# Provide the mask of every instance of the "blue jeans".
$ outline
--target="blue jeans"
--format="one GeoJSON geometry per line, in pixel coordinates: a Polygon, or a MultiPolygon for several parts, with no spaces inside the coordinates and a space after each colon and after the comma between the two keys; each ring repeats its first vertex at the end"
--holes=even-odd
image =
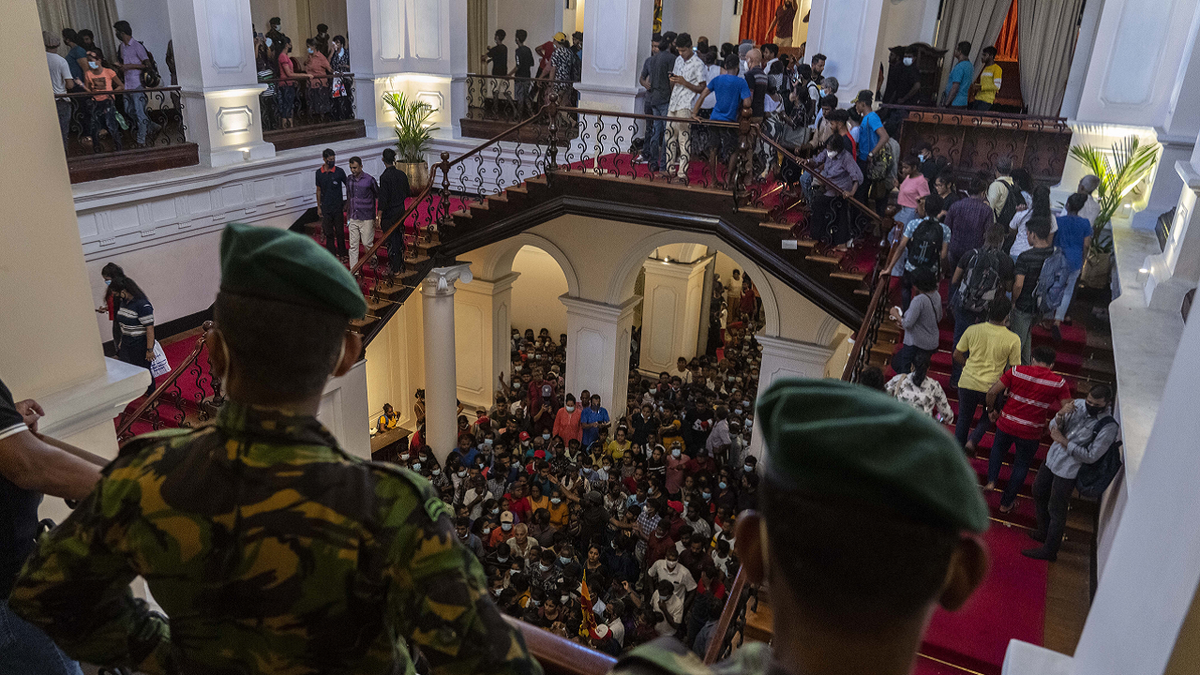
{"type": "MultiPolygon", "coordinates": [[[[959,443],[965,447],[975,413],[978,407],[986,404],[986,392],[982,392],[964,388],[958,388],[958,417],[956,421],[955,436],[959,443]]],[[[989,419],[985,414],[981,419],[974,431],[970,433],[969,440],[977,446],[980,441],[990,428],[991,424],[989,419]]]]}
{"type": "MultiPolygon", "coordinates": [[[[962,336],[969,327],[981,322],[986,316],[982,313],[976,313],[958,308],[953,310],[953,314],[955,322],[954,335],[951,348],[951,352],[955,351],[962,336]]],[[[957,388],[960,375],[963,367],[954,362],[952,368],[951,385],[957,388]]]]}
{"type": "Polygon", "coordinates": [[[1001,497],[1000,505],[1006,508],[1012,504],[1024,482],[1030,465],[1037,452],[1040,442],[1040,438],[1028,439],[1017,438],[997,429],[989,459],[988,478],[988,483],[995,483],[998,478],[1005,456],[1009,448],[1015,445],[1015,456],[1009,481],[1001,497]]]}
{"type": "Polygon", "coordinates": [[[908,373],[911,369],[911,365],[917,354],[924,353],[931,356],[936,350],[925,349],[912,345],[905,344],[900,351],[895,354],[892,361],[892,368],[897,374],[908,373]]]}
{"type": "Polygon", "coordinates": [[[79,665],[67,657],[44,632],[20,618],[9,609],[6,600],[0,599],[0,673],[7,675],[83,675],[79,665]]]}
{"type": "Polygon", "coordinates": [[[1009,329],[1019,337],[1021,341],[1022,365],[1028,365],[1031,363],[1031,331],[1032,327],[1035,322],[1035,317],[1030,313],[1015,309],[1010,312],[1009,319],[1009,329]]]}
{"type": "Polygon", "coordinates": [[[1072,300],[1081,271],[1081,269],[1071,272],[1068,278],[1068,282],[1060,304],[1055,313],[1055,319],[1060,322],[1064,320],[1072,300]]]}
{"type": "MultiPolygon", "coordinates": [[[[648,146],[645,154],[651,171],[657,171],[662,168],[664,151],[663,142],[665,126],[665,120],[655,120],[651,122],[651,127],[648,146]]],[[[651,106],[651,115],[666,117],[668,110],[668,102],[660,105],[651,106]]]]}
{"type": "Polygon", "coordinates": [[[131,122],[136,120],[136,140],[139,145],[145,145],[150,122],[146,112],[147,97],[145,93],[132,93],[124,96],[124,105],[125,111],[131,122]]]}

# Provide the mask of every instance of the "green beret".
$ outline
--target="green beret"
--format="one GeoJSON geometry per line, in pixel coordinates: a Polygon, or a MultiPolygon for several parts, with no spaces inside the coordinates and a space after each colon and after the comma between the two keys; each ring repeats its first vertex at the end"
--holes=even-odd
{"type": "Polygon", "coordinates": [[[221,291],[258,297],[322,309],[351,318],[363,318],[367,309],[365,298],[355,279],[342,263],[310,237],[277,228],[258,227],[234,223],[227,226],[223,232],[220,247],[221,291]]]}
{"type": "Polygon", "coordinates": [[[888,507],[922,521],[977,533],[987,530],[990,515],[974,473],[955,439],[928,415],[879,391],[833,379],[782,379],[774,382],[759,400],[757,416],[764,438],[768,478],[811,495],[849,498],[888,507]]]}

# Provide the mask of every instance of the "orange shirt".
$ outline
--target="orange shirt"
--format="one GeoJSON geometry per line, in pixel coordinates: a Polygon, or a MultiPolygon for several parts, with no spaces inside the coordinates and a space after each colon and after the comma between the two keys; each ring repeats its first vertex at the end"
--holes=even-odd
{"type": "MultiPolygon", "coordinates": [[[[89,89],[93,91],[113,91],[112,83],[117,80],[117,75],[112,69],[106,68],[102,68],[98,73],[90,69],[84,72],[84,78],[89,89]]],[[[96,101],[107,101],[113,97],[108,94],[94,94],[92,98],[96,101]]]]}

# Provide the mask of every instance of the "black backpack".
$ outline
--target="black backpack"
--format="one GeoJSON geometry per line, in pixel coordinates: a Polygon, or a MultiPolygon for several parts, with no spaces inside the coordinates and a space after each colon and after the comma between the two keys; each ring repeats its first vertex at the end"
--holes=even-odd
{"type": "MultiPolygon", "coordinates": [[[[1115,478],[1122,466],[1120,449],[1122,441],[1115,438],[1113,442],[1100,458],[1091,464],[1085,464],[1080,467],[1076,479],[1076,488],[1082,498],[1099,499],[1115,478]]],[[[1097,421],[1093,434],[1093,439],[1109,424],[1118,424],[1112,416],[1107,416],[1097,421]]]]}
{"type": "Polygon", "coordinates": [[[1002,206],[998,214],[996,215],[995,222],[1007,228],[1010,224],[1017,211],[1018,206],[1024,202],[1020,196],[1019,192],[1013,184],[998,179],[997,182],[1003,185],[1006,191],[1006,195],[1002,206]]]}
{"type": "Polygon", "coordinates": [[[999,292],[1001,285],[1001,252],[995,249],[979,249],[972,255],[965,268],[965,273],[956,296],[958,305],[961,309],[969,312],[978,313],[986,311],[999,292]]]}
{"type": "Polygon", "coordinates": [[[932,270],[936,274],[939,269],[943,239],[943,233],[942,226],[936,218],[925,218],[916,228],[906,247],[907,255],[907,262],[916,269],[932,270]]]}

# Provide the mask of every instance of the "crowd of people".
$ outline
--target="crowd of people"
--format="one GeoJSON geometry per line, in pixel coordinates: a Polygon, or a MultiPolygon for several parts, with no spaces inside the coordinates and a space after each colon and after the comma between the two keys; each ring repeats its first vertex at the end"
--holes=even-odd
{"type": "MultiPolygon", "coordinates": [[[[679,359],[674,367],[652,378],[631,367],[625,416],[611,417],[599,393],[565,391],[567,335],[512,329],[512,382],[500,378],[492,407],[476,409],[472,420],[459,405],[457,445],[442,462],[425,442],[425,392],[418,390],[412,407],[417,429],[406,448],[390,459],[426,477],[455,516],[458,536],[483,564],[494,599],[504,613],[613,654],[661,636],[677,636],[701,654],[709,641],[737,568],[732,527],[739,512],[756,507],[760,476],[756,457],[749,455],[761,358],[754,337],[761,308],[748,278],[739,289],[728,289],[737,302],[714,354],[679,359]]],[[[400,416],[388,404],[377,428],[394,428],[400,416]]],[[[713,302],[725,314],[723,296],[713,302]]],[[[718,297],[727,292],[718,282],[718,297]]]]}
{"type": "MultiPolygon", "coordinates": [[[[107,136],[116,150],[124,149],[123,129],[129,129],[137,148],[152,142],[162,125],[151,120],[147,113],[148,96],[143,89],[161,86],[163,82],[154,57],[140,40],[135,39],[132,27],[128,21],[118,21],[112,27],[118,42],[116,54],[105,55],[90,29],[63,28],[59,37],[43,30],[43,40],[63,143],[68,144],[73,121],[79,130],[81,142],[95,153],[103,152],[102,133],[107,136]],[[57,53],[64,44],[68,50],[65,58],[57,53]],[[115,91],[120,93],[121,106],[117,107],[115,91]],[[71,97],[66,94],[91,94],[87,96],[71,97]]],[[[172,45],[169,41],[165,59],[172,85],[176,79],[172,45]]]]}
{"type": "Polygon", "coordinates": [[[515,47],[510,65],[506,31],[498,28],[493,37],[494,42],[480,59],[493,78],[486,81],[483,92],[485,111],[500,114],[514,115],[522,119],[549,101],[550,94],[558,94],[558,105],[571,106],[578,104],[578,94],[570,84],[581,81],[582,73],[583,32],[575,31],[569,38],[565,32],[558,32],[550,39],[531,49],[527,44],[528,34],[524,28],[514,32],[515,47]],[[538,57],[535,65],[534,54],[538,57]]]}
{"type": "Polygon", "coordinates": [[[328,26],[323,23],[316,25],[316,34],[304,40],[303,52],[285,32],[280,17],[271,17],[268,33],[262,34],[254,30],[254,47],[258,80],[268,85],[259,98],[264,110],[264,122],[268,129],[292,127],[298,107],[303,105],[309,117],[343,120],[353,118],[353,78],[347,76],[351,71],[346,38],[341,35],[330,36],[328,26]],[[303,99],[298,96],[302,87],[304,94],[303,99]],[[297,50],[299,57],[293,56],[293,49],[297,50]]]}

